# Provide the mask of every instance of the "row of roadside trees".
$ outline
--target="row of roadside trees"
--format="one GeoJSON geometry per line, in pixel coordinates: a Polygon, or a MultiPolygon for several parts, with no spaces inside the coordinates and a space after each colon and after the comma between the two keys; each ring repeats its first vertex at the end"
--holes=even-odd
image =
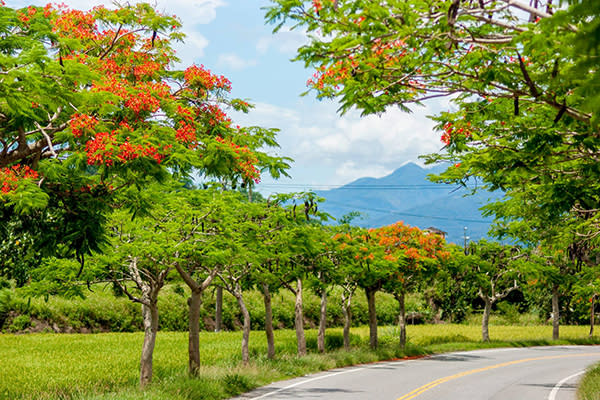
{"type": "MultiPolygon", "coordinates": [[[[187,286],[189,334],[188,349],[190,375],[196,374],[201,364],[199,345],[200,313],[203,295],[212,285],[222,287],[235,298],[240,311],[242,329],[241,358],[244,363],[250,362],[249,345],[252,320],[245,300],[248,290],[258,290],[263,294],[268,358],[276,357],[271,300],[273,293],[289,291],[295,296],[294,313],[298,356],[307,354],[303,300],[307,288],[321,297],[317,349],[325,352],[328,296],[335,287],[341,288],[341,305],[344,318],[343,340],[345,348],[350,349],[351,305],[358,292],[363,292],[367,299],[371,348],[378,348],[376,292],[382,291],[393,295],[398,305],[399,347],[404,348],[407,338],[406,295],[421,292],[442,312],[451,314],[455,299],[478,296],[484,304],[482,320],[482,341],[490,340],[488,327],[492,306],[515,290],[532,285],[548,289],[555,285],[549,268],[558,260],[539,249],[534,250],[491,242],[472,243],[466,248],[446,243],[441,236],[399,223],[375,229],[358,228],[345,221],[336,225],[322,224],[327,216],[317,211],[317,200],[312,193],[280,195],[269,200],[249,201],[245,194],[220,188],[194,189],[172,181],[169,185],[155,185],[141,192],[148,204],[145,212],[133,218],[126,210],[116,210],[107,221],[108,243],[101,253],[88,258],[84,272],[79,276],[73,265],[51,257],[43,268],[54,272],[45,281],[37,282],[39,293],[63,291],[73,285],[82,288],[81,282],[113,281],[132,301],[141,304],[145,334],[141,359],[141,385],[149,383],[152,375],[152,356],[159,324],[158,298],[165,285],[182,282],[187,286]],[[62,283],[56,286],[57,277],[62,283]]],[[[582,280],[578,284],[582,291],[594,282],[582,280]]],[[[558,330],[558,313],[555,318],[558,330]]]]}
{"type": "MultiPolygon", "coordinates": [[[[204,290],[216,280],[235,296],[244,317],[242,359],[248,361],[249,320],[243,292],[257,286],[263,291],[267,316],[272,291],[289,290],[296,295],[295,313],[299,355],[307,352],[303,333],[302,294],[308,284],[322,295],[322,310],[326,309],[328,287],[342,285],[347,305],[358,287],[365,291],[369,305],[371,346],[378,346],[375,293],[385,289],[399,301],[400,345],[405,345],[405,295],[440,275],[435,271],[450,271],[449,280],[472,282],[484,304],[483,339],[487,340],[487,318],[492,305],[527,280],[550,288],[557,339],[560,288],[576,274],[581,274],[580,293],[594,299],[597,293],[595,251],[599,235],[598,162],[600,143],[597,119],[598,4],[592,0],[568,1],[558,8],[549,1],[528,5],[519,1],[409,1],[319,0],[273,0],[266,19],[284,23],[289,20],[315,34],[298,57],[318,71],[310,85],[320,96],[338,98],[344,111],[356,106],[366,113],[379,113],[391,106],[406,107],[439,96],[452,96],[459,110],[437,115],[445,151],[429,160],[452,162],[440,181],[465,184],[477,176],[488,189],[503,189],[506,199],[487,208],[497,219],[496,235],[514,238],[528,249],[482,242],[467,249],[447,248],[439,238],[401,224],[367,231],[344,224],[334,228],[321,225],[312,194],[287,195],[262,203],[244,202],[231,192],[193,190],[176,184],[198,172],[225,187],[243,183],[249,192],[264,172],[276,177],[286,173],[289,160],[264,151],[277,145],[274,129],[235,126],[226,110],[249,111],[252,105],[230,97],[231,82],[200,65],[175,70],[176,55],[171,44],[183,38],[177,18],[160,14],[147,4],[81,12],[61,6],[33,7],[16,10],[0,5],[2,96],[0,104],[0,243],[4,256],[2,273],[24,284],[39,258],[77,259],[77,270],[63,274],[58,261],[52,269],[63,287],[70,281],[112,279],[133,301],[142,304],[145,334],[141,367],[141,384],[149,383],[152,372],[152,353],[158,325],[157,299],[162,287],[172,279],[182,279],[190,289],[190,373],[195,373],[200,363],[198,348],[198,310],[204,290]]],[[[325,319],[321,319],[318,348],[324,349],[325,319]]],[[[266,323],[270,355],[274,354],[271,324],[266,323]]]]}

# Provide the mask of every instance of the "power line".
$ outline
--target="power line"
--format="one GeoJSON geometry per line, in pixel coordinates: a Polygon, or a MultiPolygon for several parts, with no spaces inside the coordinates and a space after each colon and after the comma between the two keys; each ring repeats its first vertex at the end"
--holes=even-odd
{"type": "Polygon", "coordinates": [[[327,190],[328,189],[357,190],[355,189],[362,190],[446,190],[450,191],[462,188],[462,187],[443,185],[435,185],[433,184],[429,185],[425,184],[403,185],[348,185],[340,186],[332,184],[295,184],[273,183],[261,183],[258,187],[271,188],[283,187],[288,188],[310,188],[327,190]]]}
{"type": "Polygon", "coordinates": [[[446,220],[451,221],[471,223],[477,223],[488,224],[493,221],[478,220],[462,218],[456,218],[437,216],[420,215],[418,214],[408,213],[391,210],[372,208],[354,205],[350,205],[339,202],[331,201],[327,200],[324,204],[336,204],[353,210],[362,211],[360,210],[379,212],[387,214],[391,214],[403,216],[408,216],[441,220],[446,220]]]}

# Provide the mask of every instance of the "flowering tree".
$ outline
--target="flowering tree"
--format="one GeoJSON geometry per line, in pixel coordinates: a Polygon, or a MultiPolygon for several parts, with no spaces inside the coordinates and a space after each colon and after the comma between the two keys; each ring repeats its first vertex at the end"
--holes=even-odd
{"type": "Polygon", "coordinates": [[[82,260],[85,253],[97,249],[104,236],[102,218],[114,204],[115,193],[132,186],[140,187],[153,179],[160,179],[169,173],[181,178],[196,170],[207,176],[222,177],[251,184],[259,181],[262,168],[276,175],[282,173],[287,166],[286,159],[271,157],[258,149],[276,145],[274,130],[236,126],[226,112],[229,108],[247,112],[252,107],[243,100],[230,98],[231,82],[223,76],[215,74],[202,65],[193,65],[181,71],[172,69],[177,60],[172,44],[183,39],[178,18],[160,14],[146,3],[109,8],[97,7],[89,11],[72,10],[64,6],[29,7],[17,10],[0,5],[0,37],[3,41],[1,66],[2,96],[0,103],[0,207],[11,210],[8,214],[28,212],[37,219],[55,221],[55,239],[47,241],[54,250],[62,244],[82,260]],[[86,210],[97,218],[81,218],[86,210]]]}
{"type": "Polygon", "coordinates": [[[404,347],[406,343],[406,324],[405,295],[423,282],[427,275],[433,275],[439,265],[439,261],[448,258],[449,254],[444,247],[444,239],[438,235],[424,232],[416,227],[411,227],[399,222],[394,224],[380,228],[375,232],[379,241],[378,245],[384,248],[384,259],[392,262],[390,274],[383,288],[394,295],[399,305],[400,346],[404,347]]]}

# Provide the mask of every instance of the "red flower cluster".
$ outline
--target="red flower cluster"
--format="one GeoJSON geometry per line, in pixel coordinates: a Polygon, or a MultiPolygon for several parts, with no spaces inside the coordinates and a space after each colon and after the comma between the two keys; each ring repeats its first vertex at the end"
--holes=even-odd
{"type": "Polygon", "coordinates": [[[160,63],[149,60],[146,60],[145,62],[139,65],[134,66],[133,71],[134,75],[137,80],[141,80],[145,78],[151,78],[155,77],[157,72],[161,70],[164,67],[160,63]]]}
{"type": "Polygon", "coordinates": [[[144,82],[135,85],[133,94],[130,94],[125,102],[125,106],[133,111],[137,116],[141,111],[146,111],[152,113],[156,112],[161,107],[160,99],[164,99],[170,97],[170,89],[168,85],[164,83],[144,82]]]}
{"type": "Polygon", "coordinates": [[[87,142],[86,147],[86,151],[89,165],[105,165],[109,166],[113,165],[113,151],[115,146],[116,140],[114,132],[111,134],[107,132],[98,132],[95,137],[87,142]]]}
{"type": "Polygon", "coordinates": [[[231,120],[224,111],[220,109],[219,105],[206,104],[201,107],[201,109],[206,115],[208,124],[213,127],[219,124],[223,123],[227,126],[231,125],[231,120]]]}
{"type": "Polygon", "coordinates": [[[20,12],[18,13],[17,17],[22,23],[27,24],[28,24],[31,18],[34,17],[37,12],[37,11],[36,7],[32,6],[28,6],[27,11],[26,13],[20,12]]]}
{"type": "Polygon", "coordinates": [[[17,164],[10,167],[0,168],[0,194],[6,194],[16,189],[17,182],[22,179],[36,179],[39,177],[38,173],[27,166],[22,166],[17,164]]]}
{"type": "Polygon", "coordinates": [[[317,72],[314,73],[312,78],[307,81],[307,86],[309,86],[321,90],[328,84],[336,85],[342,83],[359,67],[359,63],[351,56],[346,59],[339,60],[334,64],[330,66],[322,66],[318,68],[317,72]]]}
{"type": "Polygon", "coordinates": [[[154,159],[158,163],[160,163],[164,157],[164,155],[160,154],[157,149],[153,146],[149,146],[145,147],[141,145],[132,145],[127,141],[119,146],[119,152],[116,158],[123,162],[129,161],[137,158],[144,157],[149,157],[154,159]]]}
{"type": "Polygon", "coordinates": [[[255,154],[246,147],[240,146],[229,140],[224,139],[218,136],[214,140],[232,150],[235,154],[234,158],[237,164],[235,167],[235,171],[240,173],[247,179],[252,180],[256,183],[260,183],[260,172],[256,167],[258,160],[255,154]]]}
{"type": "Polygon", "coordinates": [[[88,39],[95,40],[99,39],[99,35],[97,32],[96,20],[92,13],[93,12],[85,12],[78,10],[64,10],[54,22],[53,30],[62,36],[80,39],[88,39]]]}
{"type": "Polygon", "coordinates": [[[74,114],[69,124],[72,132],[74,136],[78,138],[82,136],[83,133],[88,132],[93,132],[95,128],[99,121],[94,117],[86,114],[74,114]]]}
{"type": "Polygon", "coordinates": [[[126,88],[127,83],[125,81],[114,76],[109,76],[102,81],[93,83],[92,89],[96,91],[102,91],[111,93],[123,99],[128,97],[128,92],[126,88]]]}
{"type": "Polygon", "coordinates": [[[133,111],[136,115],[143,111],[156,112],[160,108],[160,104],[159,100],[150,93],[145,91],[141,91],[129,97],[125,103],[125,106],[133,111]]]}
{"type": "Polygon", "coordinates": [[[129,139],[117,146],[116,133],[114,130],[112,133],[104,132],[100,132],[92,139],[87,142],[86,147],[87,156],[89,165],[103,165],[110,166],[114,165],[115,161],[119,161],[123,163],[142,157],[148,157],[153,158],[158,164],[162,161],[164,157],[157,148],[151,145],[144,146],[139,144],[130,144],[129,139]]]}
{"type": "Polygon", "coordinates": [[[182,122],[176,132],[175,136],[178,141],[182,143],[190,144],[194,144],[197,139],[196,133],[196,129],[191,125],[186,122],[182,122]]]}
{"type": "Polygon", "coordinates": [[[466,122],[465,127],[457,127],[454,123],[448,122],[443,126],[444,132],[441,137],[441,140],[445,145],[449,145],[454,138],[461,137],[470,138],[472,135],[470,128],[471,125],[470,122],[466,122]]]}
{"type": "Polygon", "coordinates": [[[199,86],[206,90],[223,89],[227,91],[231,91],[231,82],[225,77],[212,74],[210,70],[206,69],[203,65],[198,66],[194,65],[185,70],[184,77],[187,84],[194,87],[199,86]]]}
{"type": "Polygon", "coordinates": [[[317,13],[321,11],[323,7],[322,1],[320,0],[313,0],[313,7],[315,11],[317,13]]]}

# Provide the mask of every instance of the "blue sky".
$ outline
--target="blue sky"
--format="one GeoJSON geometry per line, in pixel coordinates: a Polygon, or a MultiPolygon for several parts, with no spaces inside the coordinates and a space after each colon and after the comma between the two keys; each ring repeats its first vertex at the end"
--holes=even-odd
{"type": "MultiPolygon", "coordinates": [[[[277,128],[281,130],[278,138],[281,148],[276,153],[295,159],[291,171],[292,179],[282,179],[276,182],[266,177],[257,189],[264,193],[316,189],[345,184],[363,176],[380,177],[390,173],[405,163],[411,161],[419,163],[417,156],[438,151],[441,147],[438,133],[432,132],[433,123],[425,117],[442,108],[448,108],[447,103],[432,103],[430,108],[416,108],[412,114],[406,114],[397,109],[391,109],[383,115],[361,118],[358,112],[350,112],[342,117],[336,111],[338,107],[334,102],[316,100],[314,95],[299,97],[306,89],[305,82],[314,72],[303,68],[302,63],[289,61],[294,57],[296,49],[307,40],[303,32],[284,29],[274,36],[271,25],[265,25],[263,7],[270,3],[266,0],[157,0],[152,2],[160,10],[181,17],[187,42],[177,47],[183,65],[203,64],[214,72],[225,75],[233,82],[233,96],[251,100],[257,107],[249,114],[233,116],[237,123],[277,128]]],[[[80,9],[87,9],[100,4],[111,6],[111,1],[62,0],[69,6],[80,9]]],[[[6,6],[21,7],[31,4],[43,5],[49,1],[9,1],[6,6]]]]}

